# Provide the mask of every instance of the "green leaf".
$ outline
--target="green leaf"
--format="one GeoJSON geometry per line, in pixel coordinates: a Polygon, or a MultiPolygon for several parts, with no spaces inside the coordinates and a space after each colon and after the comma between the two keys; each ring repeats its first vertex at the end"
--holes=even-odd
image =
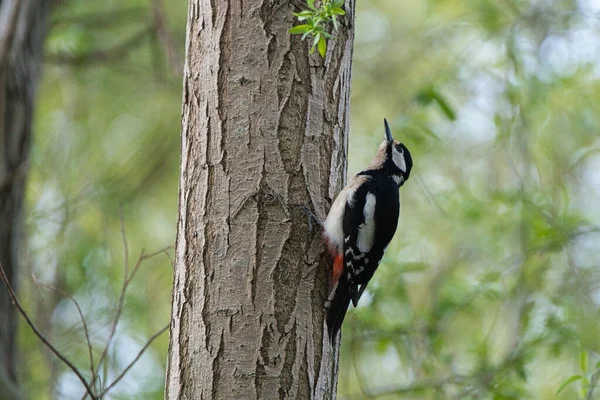
{"type": "Polygon", "coordinates": [[[319,32],[317,32],[314,36],[312,48],[314,53],[314,48],[316,47],[319,42],[321,38],[321,33],[319,32]]]}
{"type": "Polygon", "coordinates": [[[594,367],[594,373],[593,371],[592,375],[599,373],[600,373],[600,361],[596,363],[594,367]]]}
{"type": "Polygon", "coordinates": [[[324,36],[320,36],[320,38],[318,44],[318,48],[319,54],[323,57],[325,57],[326,51],[326,40],[324,36]]]}
{"type": "Polygon", "coordinates": [[[337,0],[333,2],[333,7],[335,8],[339,8],[343,6],[345,1],[346,0],[337,0]]]}
{"type": "Polygon", "coordinates": [[[314,5],[314,0],[307,0],[307,6],[311,9],[316,11],[316,7],[314,5]]]}
{"type": "Polygon", "coordinates": [[[294,16],[299,17],[310,17],[314,15],[314,12],[308,10],[304,10],[298,13],[293,13],[294,16]]]}
{"type": "Polygon", "coordinates": [[[331,17],[331,20],[334,26],[334,29],[337,31],[339,28],[339,24],[338,24],[336,16],[335,15],[331,17]]]}
{"type": "Polygon", "coordinates": [[[313,28],[309,25],[305,24],[301,25],[298,25],[290,29],[289,32],[291,34],[302,34],[307,33],[313,28]]]}
{"type": "Polygon", "coordinates": [[[584,377],[581,375],[573,375],[561,384],[561,385],[558,389],[555,394],[557,395],[563,390],[570,384],[574,382],[582,379],[584,377]]]}
{"type": "Polygon", "coordinates": [[[435,94],[434,98],[440,108],[444,113],[450,120],[455,121],[457,117],[455,112],[453,109],[447,101],[440,93],[436,91],[435,94]]]}
{"type": "Polygon", "coordinates": [[[333,15],[334,14],[341,15],[345,15],[345,11],[342,9],[338,7],[334,7],[332,10],[333,15]]]}
{"type": "Polygon", "coordinates": [[[515,370],[518,376],[525,382],[527,381],[527,375],[523,362],[518,362],[515,366],[515,370]]]}
{"type": "Polygon", "coordinates": [[[453,121],[457,118],[454,110],[450,104],[442,94],[433,87],[429,87],[422,90],[417,94],[416,99],[420,104],[426,105],[430,104],[432,101],[438,104],[438,105],[447,118],[453,121]]]}
{"type": "Polygon", "coordinates": [[[587,370],[588,366],[588,355],[587,351],[582,351],[580,355],[580,369],[584,374],[587,370]]]}
{"type": "Polygon", "coordinates": [[[430,265],[427,264],[422,262],[407,262],[399,264],[401,269],[402,274],[403,273],[410,272],[420,272],[425,271],[430,269],[430,265]]]}

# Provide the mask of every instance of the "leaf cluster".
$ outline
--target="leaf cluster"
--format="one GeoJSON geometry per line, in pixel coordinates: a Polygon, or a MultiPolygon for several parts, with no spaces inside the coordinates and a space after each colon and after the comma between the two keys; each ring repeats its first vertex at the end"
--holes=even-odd
{"type": "Polygon", "coordinates": [[[289,34],[302,34],[302,40],[308,38],[312,39],[312,45],[310,51],[311,55],[317,49],[320,55],[324,58],[327,46],[326,40],[333,37],[326,27],[330,22],[337,32],[339,25],[337,19],[337,15],[344,16],[346,12],[341,8],[344,4],[344,0],[322,0],[317,8],[315,4],[315,0],[307,0],[307,7],[309,8],[298,13],[294,13],[299,22],[304,22],[303,24],[295,26],[289,30],[289,34]]]}
{"type": "Polygon", "coordinates": [[[597,383],[600,372],[600,361],[596,363],[591,373],[587,374],[589,367],[588,351],[582,351],[580,355],[580,373],[573,375],[564,381],[556,391],[556,395],[560,394],[568,386],[575,382],[581,381],[581,385],[579,393],[581,399],[592,398],[593,392],[597,383]]]}

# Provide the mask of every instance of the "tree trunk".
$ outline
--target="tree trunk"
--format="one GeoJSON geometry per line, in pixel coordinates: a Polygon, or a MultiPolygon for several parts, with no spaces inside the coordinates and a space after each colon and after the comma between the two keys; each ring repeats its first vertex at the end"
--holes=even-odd
{"type": "Polygon", "coordinates": [[[166,394],[168,399],[334,399],[337,381],[337,346],[331,347],[326,333],[323,305],[329,289],[330,269],[318,227],[311,223],[298,205],[306,204],[322,219],[345,181],[354,8],[354,0],[347,0],[345,23],[329,45],[325,61],[316,54],[309,55],[309,44],[287,34],[294,23],[292,12],[305,2],[250,0],[189,0],[183,99],[181,172],[169,359],[166,394]]]}
{"type": "MultiPolygon", "coordinates": [[[[34,99],[39,78],[47,18],[51,0],[0,0],[0,262],[15,289],[17,282],[19,247],[21,239],[21,215],[33,119],[34,99]]],[[[17,397],[16,354],[16,319],[15,310],[5,289],[0,289],[0,399],[11,399],[17,397]]]]}

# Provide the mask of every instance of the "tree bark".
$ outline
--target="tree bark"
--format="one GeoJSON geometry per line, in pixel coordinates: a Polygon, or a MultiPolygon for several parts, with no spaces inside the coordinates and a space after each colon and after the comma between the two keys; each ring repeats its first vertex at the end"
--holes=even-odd
{"type": "Polygon", "coordinates": [[[189,0],[183,97],[181,173],[172,307],[171,336],[166,387],[167,399],[335,399],[338,350],[327,339],[323,305],[329,289],[330,269],[319,230],[298,206],[305,203],[322,219],[345,180],[350,98],[350,81],[353,34],[354,0],[346,0],[346,21],[329,44],[325,60],[309,52],[309,44],[287,34],[294,23],[292,13],[306,3],[278,0],[189,0]]]}
{"type": "MultiPolygon", "coordinates": [[[[46,22],[50,7],[50,0],[0,0],[0,262],[10,280],[13,287],[17,288],[17,275],[19,268],[19,247],[21,240],[21,214],[23,203],[27,163],[32,132],[34,100],[41,69],[43,42],[46,32],[46,22]]],[[[11,399],[18,397],[16,350],[16,319],[15,310],[6,291],[2,288],[0,295],[0,399],[11,399]]]]}

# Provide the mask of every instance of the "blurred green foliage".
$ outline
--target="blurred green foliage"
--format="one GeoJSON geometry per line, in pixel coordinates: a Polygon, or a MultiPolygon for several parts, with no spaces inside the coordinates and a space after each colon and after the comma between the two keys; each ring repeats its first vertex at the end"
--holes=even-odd
{"type": "MultiPolygon", "coordinates": [[[[91,375],[83,327],[72,302],[34,283],[32,278],[72,294],[85,314],[96,361],[100,358],[116,311],[124,273],[124,253],[120,230],[120,206],[129,248],[129,272],[143,248],[149,253],[174,244],[177,205],[181,88],[181,75],[170,70],[160,39],[155,33],[155,23],[149,1],[94,1],[72,0],[56,5],[51,19],[52,25],[46,43],[46,60],[38,100],[26,207],[27,251],[21,281],[21,292],[37,321],[61,351],[78,365],[87,378],[91,375]]],[[[172,265],[166,256],[160,255],[144,262],[127,291],[123,313],[101,374],[104,387],[129,363],[150,336],[169,322],[172,265]]],[[[19,332],[22,380],[29,399],[80,399],[83,391],[73,374],[48,353],[23,324],[19,332]]],[[[168,338],[166,334],[160,337],[121,383],[111,392],[112,398],[133,399],[162,399],[168,338]]],[[[180,2],[167,8],[166,23],[179,52],[183,53],[187,5],[180,2]]]]}
{"type": "MultiPolygon", "coordinates": [[[[341,399],[600,399],[600,388],[589,394],[599,375],[600,329],[600,3],[592,0],[467,0],[358,0],[353,73],[349,174],[354,174],[368,163],[383,136],[383,116],[391,122],[394,135],[411,149],[415,164],[411,178],[401,191],[402,207],[398,232],[359,307],[349,313],[344,326],[338,394],[341,399]]],[[[53,15],[42,87],[39,96],[27,202],[28,249],[21,287],[26,304],[57,346],[85,370],[88,363],[82,326],[71,302],[33,284],[30,276],[74,295],[87,317],[96,358],[100,355],[117,304],[124,266],[118,207],[122,206],[132,265],[142,247],[150,251],[173,244],[176,220],[181,90],[181,76],[173,72],[154,28],[150,2],[134,0],[128,2],[70,0],[57,6],[53,15]]],[[[153,333],[169,321],[171,267],[166,256],[145,262],[127,294],[123,315],[105,370],[107,378],[114,377],[153,333]]],[[[79,399],[82,393],[72,374],[48,354],[24,326],[19,333],[22,381],[30,399],[79,399]]],[[[162,336],[126,379],[112,393],[114,399],[161,399],[168,337],[162,336]]],[[[179,52],[183,51],[186,5],[176,1],[167,6],[166,22],[179,52]]]]}

